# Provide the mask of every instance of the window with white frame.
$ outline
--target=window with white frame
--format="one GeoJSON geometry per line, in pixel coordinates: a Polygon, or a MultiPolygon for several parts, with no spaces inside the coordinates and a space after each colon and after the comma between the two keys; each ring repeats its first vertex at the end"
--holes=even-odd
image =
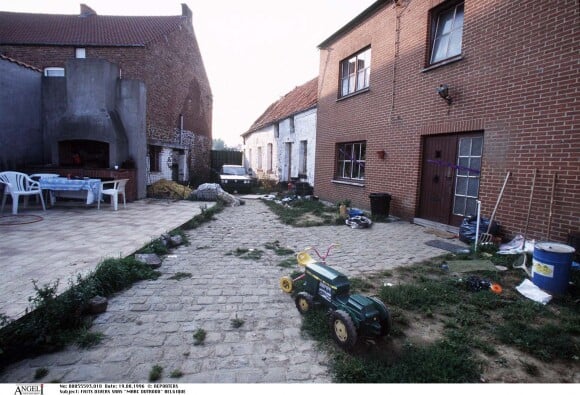
{"type": "Polygon", "coordinates": [[[86,58],[86,49],[84,48],[75,48],[75,58],[79,59],[83,59],[86,58]]]}
{"type": "Polygon", "coordinates": [[[371,48],[369,47],[346,59],[340,63],[340,97],[344,97],[359,91],[365,90],[369,87],[371,58],[371,48]]]}
{"type": "Polygon", "coordinates": [[[445,6],[434,9],[431,13],[432,28],[431,33],[431,41],[430,64],[435,64],[457,56],[461,55],[464,13],[464,3],[455,1],[444,5],[445,6]]]}
{"type": "Polygon", "coordinates": [[[337,180],[351,180],[359,182],[364,181],[365,175],[366,151],[366,141],[342,143],[337,145],[336,176],[337,180]]]}
{"type": "Polygon", "coordinates": [[[479,193],[480,176],[483,148],[483,137],[466,137],[459,140],[459,152],[457,161],[456,180],[453,209],[453,215],[467,216],[476,215],[476,204],[479,193]]]}
{"type": "Polygon", "coordinates": [[[62,67],[48,67],[44,68],[44,76],[47,77],[64,77],[65,75],[65,69],[62,67]]]}

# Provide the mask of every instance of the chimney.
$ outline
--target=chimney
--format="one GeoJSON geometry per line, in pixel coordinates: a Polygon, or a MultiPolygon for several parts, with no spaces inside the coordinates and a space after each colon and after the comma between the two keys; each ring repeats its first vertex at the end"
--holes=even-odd
{"type": "Polygon", "coordinates": [[[85,4],[81,4],[81,8],[80,17],[87,17],[95,15],[97,15],[97,13],[91,8],[87,5],[85,4]]]}
{"type": "Polygon", "coordinates": [[[192,12],[188,5],[184,3],[181,4],[182,8],[182,16],[186,17],[189,21],[192,21],[192,12]]]}

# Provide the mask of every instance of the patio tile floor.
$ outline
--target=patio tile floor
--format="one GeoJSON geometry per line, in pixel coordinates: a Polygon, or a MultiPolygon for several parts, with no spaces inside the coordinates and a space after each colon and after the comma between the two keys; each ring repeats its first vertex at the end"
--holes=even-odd
{"type": "Polygon", "coordinates": [[[75,280],[78,274],[85,275],[93,271],[102,260],[111,257],[115,258],[128,256],[164,233],[173,230],[201,212],[202,207],[209,207],[215,203],[209,202],[176,201],[145,199],[128,203],[125,209],[121,204],[118,211],[114,211],[107,203],[99,210],[94,206],[70,205],[65,201],[43,211],[40,206],[31,205],[27,208],[19,207],[18,217],[13,217],[10,213],[11,206],[7,205],[0,219],[0,275],[2,279],[0,290],[0,313],[14,319],[22,315],[30,305],[28,299],[35,294],[33,280],[41,286],[59,281],[59,291],[66,289],[70,280],[75,280]]]}

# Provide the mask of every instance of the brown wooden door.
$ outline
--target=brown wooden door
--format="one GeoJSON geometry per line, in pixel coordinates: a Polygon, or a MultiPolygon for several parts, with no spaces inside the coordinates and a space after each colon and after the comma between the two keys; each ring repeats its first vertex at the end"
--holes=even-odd
{"type": "Polygon", "coordinates": [[[425,138],[424,144],[422,170],[419,217],[425,219],[446,224],[450,224],[451,211],[453,200],[454,174],[453,166],[456,161],[457,155],[457,135],[443,135],[425,138]]]}
{"type": "Polygon", "coordinates": [[[458,227],[465,216],[476,215],[476,202],[479,192],[479,183],[483,145],[483,133],[464,133],[462,134],[446,135],[426,137],[424,143],[420,200],[418,214],[420,218],[458,227]]]}

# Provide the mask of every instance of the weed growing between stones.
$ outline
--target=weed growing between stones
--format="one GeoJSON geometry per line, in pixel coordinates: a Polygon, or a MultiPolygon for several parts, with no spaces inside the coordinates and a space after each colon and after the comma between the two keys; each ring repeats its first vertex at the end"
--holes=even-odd
{"type": "Polygon", "coordinates": [[[232,319],[231,322],[231,326],[234,328],[239,328],[244,325],[245,321],[244,320],[239,318],[236,315],[236,318],[232,319]]]}
{"type": "Polygon", "coordinates": [[[200,328],[201,329],[196,330],[193,335],[194,341],[194,345],[202,345],[204,342],[207,334],[205,330],[200,328]]]}
{"type": "Polygon", "coordinates": [[[192,274],[191,273],[183,272],[178,272],[176,273],[168,278],[168,279],[172,280],[176,280],[178,281],[187,278],[191,278],[192,276],[192,274]]]}
{"type": "Polygon", "coordinates": [[[155,365],[154,365],[150,371],[149,376],[149,381],[155,381],[159,380],[162,377],[163,369],[164,371],[163,367],[157,364],[155,365]]]}
{"type": "Polygon", "coordinates": [[[49,372],[48,368],[42,367],[41,368],[37,368],[34,375],[34,379],[37,380],[41,379],[47,376],[49,372]]]}

